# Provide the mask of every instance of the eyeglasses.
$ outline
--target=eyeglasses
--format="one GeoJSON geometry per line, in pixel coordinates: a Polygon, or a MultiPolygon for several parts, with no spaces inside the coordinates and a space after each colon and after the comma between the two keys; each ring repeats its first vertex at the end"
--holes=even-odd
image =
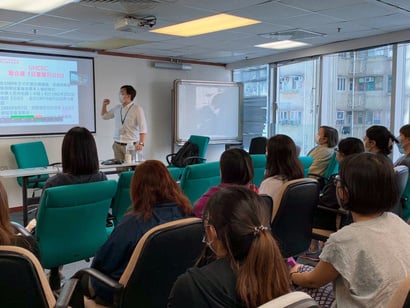
{"type": "Polygon", "coordinates": [[[336,175],[333,179],[333,183],[336,187],[337,185],[338,182],[342,182],[342,181],[339,175],[336,175]]]}
{"type": "Polygon", "coordinates": [[[339,152],[339,148],[337,147],[335,147],[334,150],[335,152],[339,152]]]}

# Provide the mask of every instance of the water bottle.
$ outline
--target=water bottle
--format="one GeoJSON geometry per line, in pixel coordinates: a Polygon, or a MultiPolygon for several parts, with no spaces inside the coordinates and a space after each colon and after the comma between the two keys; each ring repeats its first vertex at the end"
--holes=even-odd
{"type": "Polygon", "coordinates": [[[143,152],[144,151],[141,150],[137,151],[137,161],[140,162],[144,160],[143,157],[143,152]]]}
{"type": "Polygon", "coordinates": [[[136,154],[135,145],[132,143],[128,143],[126,149],[126,153],[130,155],[131,159],[131,161],[132,163],[136,161],[136,154]]]}

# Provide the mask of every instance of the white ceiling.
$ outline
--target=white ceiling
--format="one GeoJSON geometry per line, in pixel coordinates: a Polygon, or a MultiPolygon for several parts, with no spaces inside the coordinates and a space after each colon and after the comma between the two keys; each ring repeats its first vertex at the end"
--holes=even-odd
{"type": "Polygon", "coordinates": [[[260,36],[264,34],[296,29],[321,33],[326,35],[322,37],[299,39],[313,47],[340,41],[410,29],[410,0],[260,0],[81,0],[41,15],[4,10],[0,10],[0,41],[57,47],[68,47],[73,48],[89,46],[95,50],[159,57],[224,64],[277,54],[285,51],[276,51],[253,46],[274,40],[260,36]],[[260,24],[229,30],[186,38],[152,33],[145,27],[136,28],[133,32],[119,31],[115,30],[116,19],[129,15],[141,17],[156,16],[156,28],[211,15],[221,12],[261,20],[260,24]],[[109,44],[118,43],[120,39],[125,39],[133,45],[121,48],[110,48],[109,44]]]}

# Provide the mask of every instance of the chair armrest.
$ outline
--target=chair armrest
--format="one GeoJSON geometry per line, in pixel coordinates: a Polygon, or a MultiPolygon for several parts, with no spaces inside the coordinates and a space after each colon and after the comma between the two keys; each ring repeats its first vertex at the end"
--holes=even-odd
{"type": "Polygon", "coordinates": [[[81,280],[81,278],[85,275],[91,276],[92,277],[100,281],[105,284],[111,288],[116,292],[122,290],[124,286],[117,281],[113,279],[107,275],[93,268],[84,268],[75,273],[72,277],[81,280]]]}
{"type": "Polygon", "coordinates": [[[201,163],[205,162],[206,160],[205,158],[198,156],[188,156],[190,157],[186,157],[184,160],[184,164],[185,163],[190,160],[193,159],[201,160],[201,163]]]}
{"type": "Polygon", "coordinates": [[[331,212],[337,214],[344,215],[348,215],[349,213],[348,211],[341,208],[336,209],[327,207],[322,205],[318,205],[317,208],[325,211],[331,212]]]}
{"type": "Polygon", "coordinates": [[[32,236],[32,234],[24,227],[18,223],[13,221],[10,222],[11,224],[17,232],[21,233],[24,236],[32,236]]]}
{"type": "Polygon", "coordinates": [[[74,293],[77,287],[79,287],[79,281],[80,280],[72,278],[65,282],[65,283],[56,300],[55,308],[79,307],[84,307],[84,303],[83,296],[81,292],[76,294],[74,293]],[[72,299],[73,301],[73,295],[74,295],[77,304],[73,305],[72,299]]]}

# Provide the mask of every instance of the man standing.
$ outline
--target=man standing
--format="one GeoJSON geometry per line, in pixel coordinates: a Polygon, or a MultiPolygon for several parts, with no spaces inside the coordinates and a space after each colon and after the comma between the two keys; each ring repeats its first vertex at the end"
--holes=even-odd
{"type": "Polygon", "coordinates": [[[131,85],[125,85],[120,88],[119,98],[121,105],[116,105],[108,111],[107,107],[110,103],[110,99],[104,99],[102,106],[101,115],[104,120],[115,118],[115,125],[113,149],[115,159],[124,160],[127,144],[133,143],[137,152],[143,149],[147,131],[147,127],[144,112],[141,106],[137,105],[133,101],[136,95],[136,91],[131,85]]]}

